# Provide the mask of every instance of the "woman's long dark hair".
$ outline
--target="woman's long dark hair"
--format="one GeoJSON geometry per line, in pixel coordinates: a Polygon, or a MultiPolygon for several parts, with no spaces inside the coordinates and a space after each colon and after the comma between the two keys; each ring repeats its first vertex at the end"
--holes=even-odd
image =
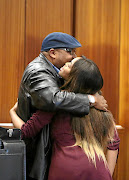
{"type": "MultiPolygon", "coordinates": [[[[115,126],[113,117],[111,113],[98,110],[93,107],[90,110],[89,114],[83,117],[73,117],[71,123],[74,135],[75,135],[76,141],[76,145],[82,147],[84,151],[90,160],[96,165],[95,154],[97,155],[99,159],[102,158],[106,166],[106,159],[104,153],[104,151],[109,141],[113,140],[113,138],[115,126]]],[[[70,92],[80,93],[85,94],[94,94],[98,91],[100,94],[100,90],[103,86],[103,79],[98,67],[97,66],[93,61],[86,58],[86,57],[82,56],[82,58],[78,60],[74,63],[72,68],[68,79],[62,88],[70,92]]]]}

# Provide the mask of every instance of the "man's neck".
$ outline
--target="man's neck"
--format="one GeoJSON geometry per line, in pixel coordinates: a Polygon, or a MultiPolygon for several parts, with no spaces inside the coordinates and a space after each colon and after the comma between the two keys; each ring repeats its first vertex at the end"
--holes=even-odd
{"type": "Polygon", "coordinates": [[[47,52],[41,52],[42,56],[43,54],[53,65],[52,59],[47,52]]]}
{"type": "Polygon", "coordinates": [[[41,55],[45,56],[45,59],[46,57],[49,62],[50,63],[51,63],[53,67],[56,71],[58,73],[59,73],[59,69],[55,66],[53,64],[51,60],[49,59],[51,58],[48,58],[47,52],[41,52],[41,55]]]}

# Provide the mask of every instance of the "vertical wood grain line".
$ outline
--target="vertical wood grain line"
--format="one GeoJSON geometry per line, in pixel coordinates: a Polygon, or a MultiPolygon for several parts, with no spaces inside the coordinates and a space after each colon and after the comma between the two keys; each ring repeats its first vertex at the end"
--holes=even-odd
{"type": "Polygon", "coordinates": [[[120,112],[119,108],[121,107],[119,106],[120,100],[120,63],[121,57],[120,59],[120,54],[121,40],[121,0],[120,0],[120,4],[119,8],[120,6],[119,10],[120,14],[119,12],[119,57],[118,70],[119,68],[118,77],[118,88],[119,86],[118,91],[118,124],[120,124],[120,112]]]}
{"type": "Polygon", "coordinates": [[[26,9],[27,1],[28,0],[25,0],[24,4],[25,2],[25,14],[24,18],[25,16],[24,23],[25,21],[24,30],[24,70],[26,66],[26,11],[27,7],[26,9]]]}
{"type": "Polygon", "coordinates": [[[76,0],[74,0],[72,1],[73,5],[72,8],[73,6],[73,15],[72,20],[73,24],[72,29],[72,34],[75,38],[75,30],[76,16],[76,0]]]}

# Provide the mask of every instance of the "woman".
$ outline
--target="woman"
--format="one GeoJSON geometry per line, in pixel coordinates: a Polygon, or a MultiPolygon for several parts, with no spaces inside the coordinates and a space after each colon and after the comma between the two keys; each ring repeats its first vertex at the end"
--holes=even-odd
{"type": "MultiPolygon", "coordinates": [[[[51,122],[51,137],[53,144],[51,163],[49,171],[49,180],[93,180],[111,180],[116,161],[117,153],[119,146],[119,138],[115,128],[114,120],[112,114],[109,112],[100,111],[92,107],[90,111],[89,115],[82,117],[76,117],[73,115],[62,111],[55,114],[46,112],[38,111],[25,123],[17,116],[15,112],[16,108],[16,104],[10,111],[10,114],[15,127],[22,129],[22,138],[35,136],[46,124],[51,122]],[[107,162],[105,155],[106,148],[110,149],[107,152],[109,161],[113,153],[112,164],[111,161],[107,162]]],[[[71,62],[67,63],[61,68],[59,73],[66,81],[62,88],[70,92],[80,93],[87,94],[94,94],[100,91],[103,85],[103,79],[100,72],[98,68],[94,62],[84,57],[76,58],[71,62]]]]}

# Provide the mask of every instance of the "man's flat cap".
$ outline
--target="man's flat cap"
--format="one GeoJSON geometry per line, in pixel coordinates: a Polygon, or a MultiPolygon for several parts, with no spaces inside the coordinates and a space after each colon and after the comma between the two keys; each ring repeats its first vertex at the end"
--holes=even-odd
{"type": "Polygon", "coordinates": [[[56,49],[59,48],[72,48],[70,49],[81,47],[81,45],[77,40],[77,39],[70,35],[65,33],[59,32],[55,32],[48,34],[45,38],[42,43],[41,51],[47,51],[52,48],[56,49]]]}

